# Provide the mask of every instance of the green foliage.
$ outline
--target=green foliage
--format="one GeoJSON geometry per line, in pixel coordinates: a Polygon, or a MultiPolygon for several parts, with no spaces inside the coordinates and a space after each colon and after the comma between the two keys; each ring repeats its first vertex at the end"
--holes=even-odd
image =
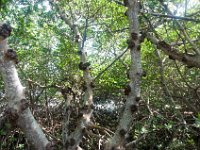
{"type": "MultiPolygon", "coordinates": [[[[13,27],[13,33],[9,39],[10,47],[14,48],[17,52],[20,62],[17,66],[19,75],[23,83],[27,88],[28,93],[27,97],[31,103],[33,111],[36,110],[38,105],[45,106],[52,100],[59,102],[63,102],[64,97],[61,93],[61,88],[65,89],[70,88],[74,92],[72,104],[76,108],[81,107],[84,83],[81,77],[83,74],[78,68],[80,61],[78,53],[78,46],[75,41],[74,33],[71,30],[61,18],[58,13],[47,1],[33,0],[2,0],[0,3],[0,19],[10,22],[13,27]]],[[[138,149],[195,149],[198,144],[200,118],[199,111],[200,93],[199,95],[200,75],[199,69],[195,68],[189,68],[181,63],[173,60],[168,59],[167,55],[159,51],[155,45],[145,39],[141,45],[142,61],[143,70],[147,71],[147,76],[142,78],[142,98],[141,105],[130,134],[130,140],[140,139],[142,136],[146,137],[138,142],[138,149]],[[162,61],[162,66],[158,63],[162,61]]],[[[75,18],[75,22],[79,29],[82,36],[84,35],[86,23],[88,21],[86,40],[84,44],[84,48],[87,52],[88,58],[91,63],[91,73],[93,77],[97,76],[125,50],[127,46],[126,42],[129,37],[129,23],[125,13],[127,8],[118,4],[114,1],[106,0],[61,0],[56,2],[61,10],[70,19],[75,18]]],[[[117,120],[120,116],[120,110],[125,99],[123,90],[129,79],[127,79],[127,73],[130,63],[130,54],[127,52],[98,78],[95,82],[94,92],[95,98],[100,97],[97,101],[101,104],[111,98],[120,109],[118,109],[111,112],[99,111],[100,114],[105,114],[109,117],[97,117],[98,122],[96,123],[114,130],[117,125],[117,120]]],[[[174,19],[151,15],[151,13],[168,14],[157,0],[142,0],[143,9],[143,13],[139,15],[141,32],[148,32],[156,37],[160,40],[164,40],[171,45],[178,42],[184,43],[173,46],[181,53],[192,53],[193,49],[182,33],[180,27],[174,19]]],[[[52,134],[61,139],[61,125],[63,113],[57,112],[39,119],[42,125],[49,127],[49,130],[53,129],[52,134]],[[56,130],[51,126],[58,125],[60,128],[56,130]],[[49,116],[53,117],[48,120],[49,116]]],[[[15,138],[13,132],[9,137],[5,137],[7,133],[7,129],[0,129],[0,138],[7,141],[1,144],[1,148],[26,149],[26,144],[19,137],[15,138]],[[21,142],[17,145],[9,145],[9,143],[15,143],[17,140],[21,142]]],[[[178,20],[181,25],[185,28],[190,38],[199,48],[200,24],[190,21],[178,20]]],[[[188,17],[192,14],[199,11],[199,4],[192,7],[192,4],[188,5],[187,11],[175,14],[174,7],[184,7],[184,0],[168,1],[164,3],[168,5],[174,14],[188,17]]],[[[97,149],[97,139],[92,137],[90,141],[85,140],[83,146],[87,149],[97,149]]],[[[191,17],[194,19],[200,19],[199,13],[191,17]]],[[[1,79],[0,89],[3,91],[3,84],[1,79]]],[[[99,131],[95,133],[104,135],[99,131]]],[[[63,106],[58,108],[62,110],[63,106]]],[[[20,133],[21,137],[25,136],[20,133]]]]}

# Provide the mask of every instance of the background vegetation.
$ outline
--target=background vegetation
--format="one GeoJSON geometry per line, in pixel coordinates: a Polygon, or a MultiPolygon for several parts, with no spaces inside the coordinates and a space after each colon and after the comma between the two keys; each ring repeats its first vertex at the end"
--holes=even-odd
{"type": "MultiPolygon", "coordinates": [[[[53,139],[56,143],[59,150],[62,146],[62,125],[66,115],[65,102],[66,98],[64,94],[63,90],[71,89],[73,98],[73,113],[71,120],[70,131],[78,118],[78,112],[83,102],[81,101],[84,90],[82,76],[82,72],[78,69],[79,61],[78,48],[75,42],[76,38],[71,30],[60,17],[58,13],[47,0],[2,0],[0,4],[0,17],[1,21],[8,21],[13,27],[13,31],[12,35],[9,39],[10,46],[16,50],[20,61],[17,65],[19,75],[22,82],[27,89],[27,98],[30,102],[30,107],[36,119],[42,126],[49,139],[53,139]]],[[[188,66],[178,61],[171,59],[148,40],[146,38],[141,45],[142,57],[142,64],[143,68],[146,72],[146,77],[142,77],[142,99],[131,130],[128,141],[135,141],[134,146],[139,149],[181,149],[199,149],[200,145],[200,73],[199,68],[188,66]]],[[[61,0],[56,2],[66,15],[74,14],[79,29],[84,35],[86,22],[87,20],[88,24],[85,46],[88,58],[91,64],[91,73],[94,78],[116,59],[127,47],[126,41],[129,36],[129,25],[127,17],[125,14],[126,10],[122,1],[108,0],[61,0]]],[[[115,130],[125,101],[124,88],[128,81],[127,72],[130,62],[130,54],[127,52],[115,62],[102,75],[95,79],[94,97],[95,107],[93,119],[95,127],[88,132],[82,142],[82,147],[89,150],[98,149],[99,138],[105,139],[112,135],[115,130]]],[[[159,39],[164,40],[169,43],[183,53],[189,53],[193,52],[190,44],[186,41],[184,36],[181,31],[177,21],[181,24],[197,47],[200,48],[200,2],[197,0],[166,0],[165,3],[169,8],[174,16],[182,16],[182,19],[171,18],[160,14],[167,15],[166,11],[159,1],[153,0],[152,1],[142,0],[142,12],[139,17],[141,31],[148,32],[158,35],[159,39]],[[184,18],[190,18],[190,21],[184,18]]],[[[19,129],[10,130],[4,129],[0,129],[0,149],[32,149],[28,143],[19,129]]],[[[2,80],[0,86],[2,110],[5,101],[3,97],[4,89],[2,80]]]]}

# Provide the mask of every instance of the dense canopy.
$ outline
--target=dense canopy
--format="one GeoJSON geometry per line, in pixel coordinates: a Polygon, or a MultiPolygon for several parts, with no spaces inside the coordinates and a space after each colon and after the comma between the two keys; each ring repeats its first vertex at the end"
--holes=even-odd
{"type": "Polygon", "coordinates": [[[166,149],[200,149],[200,143],[200,8],[200,0],[123,0],[10,0],[1,0],[0,5],[0,70],[1,74],[0,87],[0,149],[30,150],[34,149],[41,150],[59,149],[70,150],[80,149],[89,150],[110,150],[157,149],[161,150],[166,149]]]}

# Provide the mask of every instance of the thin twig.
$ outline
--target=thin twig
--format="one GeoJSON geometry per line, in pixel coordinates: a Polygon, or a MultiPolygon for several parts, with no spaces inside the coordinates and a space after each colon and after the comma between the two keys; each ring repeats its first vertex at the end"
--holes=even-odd
{"type": "MultiPolygon", "coordinates": [[[[191,40],[188,34],[184,28],[180,23],[180,21],[179,23],[176,19],[175,21],[184,35],[186,39],[190,44],[193,48],[196,53],[196,54],[200,55],[200,50],[197,46],[197,45],[194,44],[191,40]]],[[[167,6],[168,5],[164,4],[162,0],[159,0],[159,1],[164,8],[167,12],[169,15],[174,16],[167,6]]]]}
{"type": "Polygon", "coordinates": [[[81,50],[82,49],[84,48],[85,41],[86,43],[87,34],[88,22],[88,18],[86,18],[85,27],[83,37],[81,50]]]}
{"type": "Polygon", "coordinates": [[[162,17],[175,19],[189,21],[195,22],[199,23],[200,21],[200,20],[195,19],[187,17],[176,16],[172,15],[168,15],[156,13],[149,13],[151,12],[147,13],[141,12],[144,14],[148,14],[154,16],[162,17]]]}
{"type": "Polygon", "coordinates": [[[125,54],[128,50],[128,48],[122,52],[119,56],[117,56],[115,60],[112,61],[114,62],[112,62],[102,71],[94,78],[94,82],[96,80],[106,72],[111,66],[125,54]]]}

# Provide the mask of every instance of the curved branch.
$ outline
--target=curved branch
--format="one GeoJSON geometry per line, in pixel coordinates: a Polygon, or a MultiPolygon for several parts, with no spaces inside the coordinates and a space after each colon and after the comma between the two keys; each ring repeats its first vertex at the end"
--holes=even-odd
{"type": "Polygon", "coordinates": [[[176,49],[174,48],[170,45],[164,41],[160,41],[152,35],[148,33],[147,35],[147,39],[157,46],[160,49],[166,54],[168,55],[170,59],[173,59],[178,61],[181,62],[189,67],[195,67],[200,68],[200,55],[196,54],[192,55],[193,54],[187,54],[181,53],[176,49]]]}
{"type": "Polygon", "coordinates": [[[9,117],[9,119],[13,121],[24,133],[27,139],[32,143],[35,148],[39,150],[43,150],[47,149],[51,145],[47,139],[40,126],[34,118],[28,106],[28,103],[25,97],[25,87],[23,87],[19,79],[15,64],[16,61],[14,59],[13,61],[14,55],[16,59],[16,52],[10,49],[5,49],[9,46],[5,45],[2,45],[3,42],[5,44],[4,39],[3,41],[1,36],[0,41],[0,71],[2,75],[5,86],[5,96],[8,101],[8,106],[5,111],[9,117]]]}

